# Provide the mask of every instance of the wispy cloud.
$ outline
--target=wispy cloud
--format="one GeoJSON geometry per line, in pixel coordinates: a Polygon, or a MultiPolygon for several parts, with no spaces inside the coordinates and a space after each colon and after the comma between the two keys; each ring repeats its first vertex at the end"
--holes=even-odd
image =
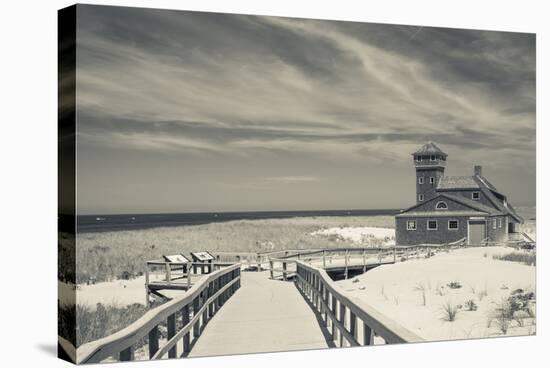
{"type": "MultiPolygon", "coordinates": [[[[79,140],[86,149],[142,152],[148,155],[191,155],[196,158],[233,160],[249,167],[259,166],[262,159],[278,155],[284,160],[299,162],[340,160],[375,166],[386,160],[407,160],[410,152],[425,140],[434,140],[452,150],[458,162],[469,162],[483,156],[497,167],[510,167],[510,162],[521,162],[534,169],[535,121],[535,35],[525,34],[374,24],[111,7],[81,6],[78,37],[78,74],[79,140]]],[[[334,165],[326,168],[334,172],[334,165]]]]}

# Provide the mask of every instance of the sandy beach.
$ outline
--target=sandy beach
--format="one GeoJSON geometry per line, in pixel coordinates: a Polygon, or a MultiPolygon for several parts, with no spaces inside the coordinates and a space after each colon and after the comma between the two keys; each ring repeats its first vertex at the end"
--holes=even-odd
{"type": "MultiPolygon", "coordinates": [[[[503,334],[493,317],[496,309],[515,290],[535,291],[536,267],[508,261],[494,260],[493,255],[510,253],[513,249],[505,247],[483,247],[462,249],[444,253],[439,253],[428,259],[414,259],[392,265],[382,266],[351,279],[337,282],[349,296],[370,304],[381,312],[427,340],[440,340],[502,336],[503,334]],[[460,306],[454,322],[445,321],[444,304],[460,306]],[[468,312],[463,304],[472,299],[478,310],[468,312]],[[453,289],[447,285],[457,282],[461,287],[453,289]]],[[[531,317],[510,325],[506,335],[526,335],[535,333],[535,321],[531,317]]]]}

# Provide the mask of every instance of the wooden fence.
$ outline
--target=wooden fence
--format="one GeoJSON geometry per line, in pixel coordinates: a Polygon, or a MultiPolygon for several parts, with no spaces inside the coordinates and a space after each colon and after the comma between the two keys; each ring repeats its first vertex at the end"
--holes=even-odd
{"type": "Polygon", "coordinates": [[[303,295],[310,303],[322,322],[321,327],[327,330],[332,335],[332,340],[342,346],[373,345],[375,334],[381,337],[387,344],[424,341],[422,338],[381,314],[365,303],[356,299],[350,300],[328,275],[325,270],[315,267],[297,259],[296,263],[297,275],[296,285],[303,295]]]}
{"type": "Polygon", "coordinates": [[[117,360],[123,361],[134,360],[134,348],[140,341],[147,340],[149,359],[173,358],[188,354],[192,345],[202,332],[204,326],[222,306],[240,287],[240,278],[241,264],[235,264],[205,275],[182,296],[148,312],[133,324],[114,334],[101,339],[83,345],[77,349],[77,363],[97,363],[113,357],[117,360]],[[160,337],[159,326],[166,324],[167,334],[167,340],[161,347],[159,343],[160,337]],[[182,348],[178,346],[180,341],[183,341],[182,348]],[[177,325],[182,326],[178,331],[177,325]]]}

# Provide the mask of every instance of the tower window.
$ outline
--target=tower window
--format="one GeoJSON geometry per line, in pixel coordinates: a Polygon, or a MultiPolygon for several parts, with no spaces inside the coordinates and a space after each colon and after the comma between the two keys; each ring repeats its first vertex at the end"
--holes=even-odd
{"type": "Polygon", "coordinates": [[[448,223],[448,230],[458,230],[459,228],[459,224],[458,220],[449,220],[448,223]]]}
{"type": "Polygon", "coordinates": [[[434,177],[430,177],[430,184],[432,184],[432,186],[435,182],[435,178],[434,177]]]}
{"type": "Polygon", "coordinates": [[[416,160],[417,162],[421,162],[422,160],[422,156],[416,156],[416,160]]]}
{"type": "Polygon", "coordinates": [[[418,196],[418,200],[420,201],[424,201],[424,195],[423,194],[419,194],[418,196]]]}
{"type": "Polygon", "coordinates": [[[412,231],[416,231],[417,227],[416,226],[416,221],[414,220],[410,220],[412,221],[407,221],[407,230],[412,231]]]}
{"type": "Polygon", "coordinates": [[[429,220],[427,223],[427,229],[430,230],[437,230],[438,228],[437,224],[437,220],[429,220]]]}
{"type": "Polygon", "coordinates": [[[448,209],[448,207],[446,203],[446,202],[441,201],[436,204],[436,209],[448,209]]]}
{"type": "Polygon", "coordinates": [[[472,192],[472,199],[475,200],[479,200],[480,198],[480,192],[472,192]]]}
{"type": "Polygon", "coordinates": [[[431,161],[436,161],[436,156],[435,155],[431,155],[430,160],[431,161]]]}
{"type": "Polygon", "coordinates": [[[420,184],[424,184],[424,177],[419,177],[418,180],[419,185],[420,184]]]}

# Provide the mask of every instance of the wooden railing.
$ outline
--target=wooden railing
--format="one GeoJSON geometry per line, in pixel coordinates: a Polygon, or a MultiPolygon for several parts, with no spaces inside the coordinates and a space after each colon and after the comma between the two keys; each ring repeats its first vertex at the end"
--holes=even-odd
{"type": "Polygon", "coordinates": [[[297,276],[296,285],[306,299],[310,301],[312,307],[322,323],[321,327],[327,330],[332,335],[332,340],[342,346],[373,345],[375,334],[381,337],[387,344],[424,341],[422,338],[386,317],[362,301],[354,298],[353,300],[342,291],[328,275],[325,270],[315,267],[304,262],[296,260],[297,276]]]}
{"type": "Polygon", "coordinates": [[[345,248],[335,248],[294,250],[291,254],[282,256],[269,258],[269,269],[271,278],[281,275],[283,280],[287,280],[293,277],[296,273],[295,261],[300,260],[325,268],[334,267],[334,261],[343,260],[344,274],[346,279],[348,274],[348,268],[355,267],[353,268],[362,267],[364,273],[370,267],[383,264],[388,264],[411,259],[432,256],[435,252],[448,251],[459,248],[470,247],[465,242],[465,238],[446,244],[425,244],[401,246],[381,247],[345,248]]]}
{"type": "Polygon", "coordinates": [[[98,340],[83,345],[77,349],[77,364],[88,363],[97,363],[112,357],[121,361],[134,360],[134,347],[140,342],[147,340],[149,359],[173,358],[188,354],[194,341],[199,338],[204,326],[222,306],[237,290],[240,286],[240,264],[235,264],[205,275],[182,296],[148,312],[133,324],[114,334],[98,340]],[[166,323],[167,333],[167,341],[160,347],[159,342],[159,326],[166,323]],[[178,349],[179,341],[183,341],[182,350],[178,349]],[[180,321],[181,328],[177,331],[177,321],[180,321]]]}

